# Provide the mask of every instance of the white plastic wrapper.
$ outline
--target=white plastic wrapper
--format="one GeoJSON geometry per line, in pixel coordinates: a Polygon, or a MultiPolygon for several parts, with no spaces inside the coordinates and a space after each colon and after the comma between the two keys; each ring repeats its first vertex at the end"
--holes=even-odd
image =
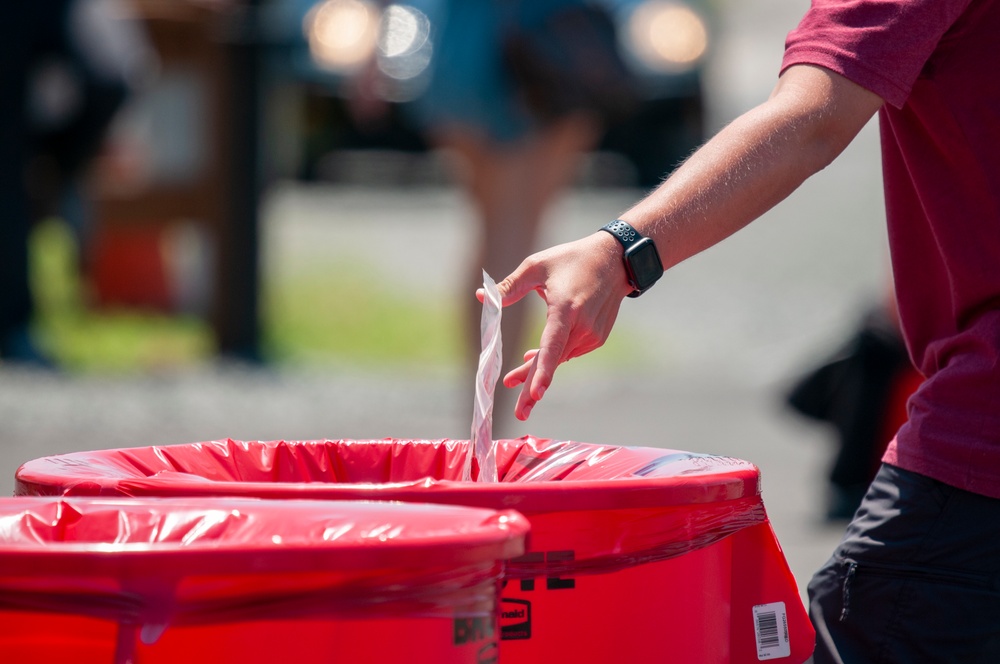
{"type": "Polygon", "coordinates": [[[501,331],[502,301],[494,280],[483,270],[485,296],[481,321],[481,351],[475,385],[475,397],[470,447],[463,469],[463,481],[471,481],[473,455],[478,463],[479,471],[477,480],[481,482],[497,482],[496,445],[492,438],[492,425],[495,389],[502,366],[502,346],[501,331]]]}

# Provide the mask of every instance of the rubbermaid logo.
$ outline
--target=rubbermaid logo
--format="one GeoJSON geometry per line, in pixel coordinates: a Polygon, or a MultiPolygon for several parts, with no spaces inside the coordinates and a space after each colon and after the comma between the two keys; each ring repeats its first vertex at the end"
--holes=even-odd
{"type": "Polygon", "coordinates": [[[523,600],[502,598],[500,621],[501,629],[501,640],[518,640],[531,638],[531,601],[523,600]]]}

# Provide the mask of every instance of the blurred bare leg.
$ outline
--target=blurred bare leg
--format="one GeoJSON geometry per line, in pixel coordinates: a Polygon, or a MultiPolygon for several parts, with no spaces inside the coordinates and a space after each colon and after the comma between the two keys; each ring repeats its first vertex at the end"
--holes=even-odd
{"type": "MultiPolygon", "coordinates": [[[[481,307],[472,294],[481,285],[483,268],[496,280],[502,279],[535,249],[542,221],[548,208],[572,182],[582,153],[591,148],[598,138],[598,127],[590,118],[581,115],[568,117],[513,143],[499,144],[469,132],[454,130],[440,136],[439,145],[454,151],[461,164],[461,178],[475,205],[480,222],[478,244],[468,267],[465,308],[464,312],[471,386],[480,350],[480,329],[481,307]]],[[[519,364],[526,347],[526,336],[530,301],[523,301],[504,310],[502,327],[504,370],[519,364]]],[[[500,437],[514,422],[512,413],[515,394],[500,385],[498,389],[494,410],[494,437],[500,437]]]]}

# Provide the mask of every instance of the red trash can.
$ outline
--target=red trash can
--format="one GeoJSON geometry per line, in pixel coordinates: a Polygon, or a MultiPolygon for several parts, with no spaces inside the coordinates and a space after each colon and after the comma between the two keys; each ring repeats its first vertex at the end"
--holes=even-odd
{"type": "Polygon", "coordinates": [[[516,509],[532,522],[527,553],[509,560],[501,601],[501,661],[530,664],[569,661],[581,663],[724,662],[737,664],[771,660],[800,664],[812,653],[815,635],[761,500],[759,469],[740,459],[653,448],[608,446],[527,438],[497,441],[498,483],[462,482],[461,473],[470,441],[426,440],[218,441],[171,446],[95,451],[38,459],[24,464],[15,475],[18,494],[151,496],[248,496],[272,498],[374,499],[516,509]]]}
{"type": "Polygon", "coordinates": [[[244,499],[23,497],[0,499],[0,650],[2,662],[71,662],[83,664],[174,664],[377,663],[414,661],[414,652],[429,661],[474,664],[497,661],[499,588],[504,559],[522,554],[528,522],[516,512],[438,505],[291,500],[275,501],[244,499]]]}

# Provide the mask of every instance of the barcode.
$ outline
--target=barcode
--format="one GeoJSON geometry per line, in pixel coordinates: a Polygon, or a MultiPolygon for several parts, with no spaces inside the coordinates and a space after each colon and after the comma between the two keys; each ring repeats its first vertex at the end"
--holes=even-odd
{"type": "Polygon", "coordinates": [[[776,613],[771,612],[761,613],[756,616],[757,620],[758,644],[761,649],[777,646],[779,642],[777,619],[776,613]]]}
{"type": "Polygon", "coordinates": [[[755,623],[755,633],[758,661],[776,659],[790,656],[791,652],[788,632],[787,615],[783,601],[769,604],[753,606],[753,611],[755,623]]]}

